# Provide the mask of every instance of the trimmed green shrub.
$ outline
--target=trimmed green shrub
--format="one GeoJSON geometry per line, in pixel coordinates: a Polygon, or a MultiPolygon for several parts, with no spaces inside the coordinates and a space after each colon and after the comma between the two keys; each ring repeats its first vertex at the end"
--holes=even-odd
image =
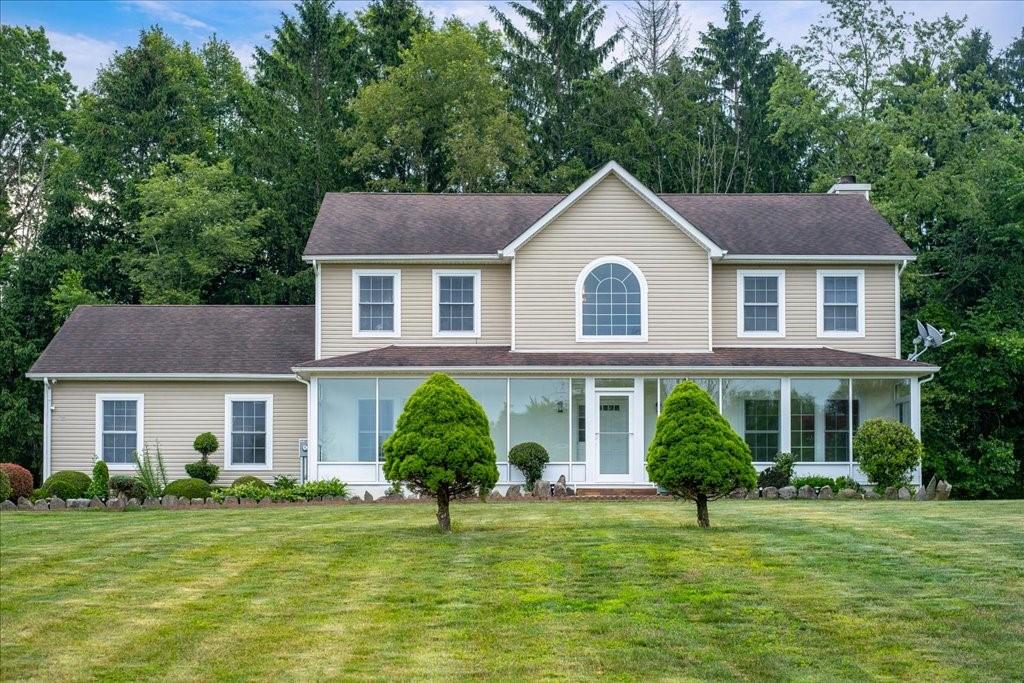
{"type": "Polygon", "coordinates": [[[526,481],[526,488],[532,490],[536,481],[540,480],[543,475],[544,468],[549,461],[549,454],[543,446],[534,442],[524,442],[511,447],[508,457],[509,462],[522,472],[526,481]]]}
{"type": "Polygon", "coordinates": [[[434,496],[437,501],[437,521],[442,534],[451,532],[449,504],[451,499],[483,489],[492,489],[498,478],[495,449],[490,434],[489,421],[482,407],[465,389],[443,373],[435,373],[417,388],[409,398],[392,434],[383,444],[385,477],[391,482],[402,482],[414,492],[434,496]]]}
{"type": "Polygon", "coordinates": [[[170,482],[164,489],[163,494],[165,496],[173,495],[182,498],[205,498],[210,496],[211,489],[208,483],[202,479],[192,478],[181,479],[170,482]]]}
{"type": "Polygon", "coordinates": [[[43,497],[57,496],[65,500],[72,498],[85,498],[90,487],[91,481],[89,476],[81,472],[75,471],[59,471],[52,474],[43,484],[40,488],[43,497]]]}
{"type": "Polygon", "coordinates": [[[212,484],[218,478],[220,469],[219,466],[205,460],[185,464],[185,471],[190,477],[204,480],[208,483],[212,484]]]}
{"type": "Polygon", "coordinates": [[[876,486],[882,488],[904,486],[909,480],[909,471],[919,463],[923,454],[923,447],[910,427],[895,421],[878,418],[865,421],[858,429],[853,439],[854,455],[860,468],[876,486]]]}
{"type": "Polygon", "coordinates": [[[328,480],[311,481],[292,489],[298,492],[304,499],[309,500],[316,497],[325,496],[345,497],[347,494],[347,488],[346,484],[335,478],[328,480]]]}
{"type": "Polygon", "coordinates": [[[231,485],[231,489],[237,486],[251,483],[266,488],[271,488],[271,485],[256,476],[250,475],[245,475],[234,480],[231,485]]]}
{"type": "Polygon", "coordinates": [[[298,482],[296,478],[290,477],[283,475],[279,475],[274,478],[272,487],[275,489],[292,489],[298,487],[298,482]]]}
{"type": "Polygon", "coordinates": [[[135,498],[141,501],[145,498],[146,492],[137,478],[129,475],[115,475],[110,477],[108,486],[111,493],[115,498],[122,495],[128,498],[135,498]]]}
{"type": "Polygon", "coordinates": [[[86,492],[86,497],[96,497],[105,499],[109,493],[109,469],[106,463],[101,460],[97,460],[93,467],[92,474],[93,472],[92,480],[86,492]]]}
{"type": "Polygon", "coordinates": [[[856,491],[861,491],[862,487],[856,480],[848,476],[840,476],[835,479],[835,490],[839,490],[847,488],[856,491]]]}
{"type": "Polygon", "coordinates": [[[198,435],[195,439],[193,445],[194,450],[201,454],[204,461],[208,459],[208,456],[217,451],[219,444],[217,437],[211,432],[205,432],[198,435]]]}
{"type": "Polygon", "coordinates": [[[9,476],[6,471],[0,469],[0,501],[6,500],[11,497],[13,490],[9,476]]]}
{"type": "Polygon", "coordinates": [[[751,488],[756,485],[757,476],[752,464],[750,448],[733,429],[706,392],[692,381],[678,383],[664,403],[647,456],[647,470],[651,480],[675,496],[696,501],[699,526],[706,528],[710,526],[707,503],[740,487],[751,488]]]}
{"type": "Polygon", "coordinates": [[[31,495],[34,487],[34,481],[31,472],[25,468],[15,463],[0,463],[0,469],[6,473],[12,490],[9,496],[13,501],[22,496],[27,497],[31,495]]]}
{"type": "Polygon", "coordinates": [[[815,475],[810,475],[806,476],[796,477],[791,480],[791,485],[797,488],[808,485],[816,489],[826,486],[830,486],[834,491],[838,490],[836,480],[827,476],[815,475]]]}
{"type": "Polygon", "coordinates": [[[293,489],[274,490],[263,481],[253,478],[241,483],[237,483],[226,489],[214,492],[214,499],[222,502],[225,497],[230,496],[255,500],[259,500],[265,497],[269,497],[273,500],[297,501],[302,499],[301,495],[293,489]]]}
{"type": "Polygon", "coordinates": [[[758,473],[757,485],[762,488],[770,486],[780,488],[790,485],[794,466],[794,456],[788,453],[782,453],[777,456],[774,464],[758,473]]]}

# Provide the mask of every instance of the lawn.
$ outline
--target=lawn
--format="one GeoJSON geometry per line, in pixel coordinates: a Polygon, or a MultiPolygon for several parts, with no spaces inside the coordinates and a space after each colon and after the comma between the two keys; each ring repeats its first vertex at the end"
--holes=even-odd
{"type": "Polygon", "coordinates": [[[0,679],[128,680],[484,679],[810,679],[1021,680],[1024,667],[1024,502],[770,502],[729,500],[711,505],[711,531],[696,528],[694,507],[672,502],[584,502],[537,504],[465,504],[453,506],[454,536],[438,536],[431,506],[379,505],[123,513],[3,514],[0,524],[0,679]]]}

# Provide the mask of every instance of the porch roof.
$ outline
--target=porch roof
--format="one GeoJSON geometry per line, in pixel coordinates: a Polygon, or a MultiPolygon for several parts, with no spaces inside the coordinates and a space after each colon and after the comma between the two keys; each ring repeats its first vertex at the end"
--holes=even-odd
{"type": "Polygon", "coordinates": [[[720,370],[827,371],[895,372],[902,375],[923,375],[938,371],[937,366],[919,362],[844,351],[826,347],[758,348],[717,347],[711,352],[682,353],[558,352],[514,352],[507,346],[391,346],[306,362],[294,367],[297,372],[309,374],[326,371],[415,370],[522,369],[695,370],[720,370]]]}

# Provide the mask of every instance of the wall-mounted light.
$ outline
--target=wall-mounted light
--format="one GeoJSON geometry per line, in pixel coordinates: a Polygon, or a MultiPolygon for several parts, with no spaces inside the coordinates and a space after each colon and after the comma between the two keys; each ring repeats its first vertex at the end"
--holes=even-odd
{"type": "Polygon", "coordinates": [[[560,400],[555,403],[557,413],[564,413],[565,409],[564,403],[565,402],[560,400]]]}

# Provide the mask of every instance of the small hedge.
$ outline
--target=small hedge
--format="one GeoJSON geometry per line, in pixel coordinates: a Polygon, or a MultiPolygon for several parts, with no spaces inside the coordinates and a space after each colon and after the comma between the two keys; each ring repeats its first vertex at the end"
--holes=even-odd
{"type": "Polygon", "coordinates": [[[163,493],[164,496],[174,495],[180,498],[205,498],[210,497],[211,491],[210,485],[202,479],[190,478],[172,481],[166,486],[163,493]]]}
{"type": "Polygon", "coordinates": [[[39,489],[43,497],[51,497],[56,496],[66,500],[73,498],[82,498],[86,496],[91,483],[90,477],[82,472],[74,471],[58,471],[51,475],[39,489]]]}
{"type": "Polygon", "coordinates": [[[253,484],[267,488],[271,488],[270,484],[255,476],[251,475],[246,475],[233,480],[231,487],[233,487],[248,484],[253,484]]]}
{"type": "Polygon", "coordinates": [[[12,488],[10,479],[6,471],[0,469],[0,501],[6,500],[10,498],[13,490],[12,488]]]}
{"type": "Polygon", "coordinates": [[[347,494],[347,485],[336,478],[330,480],[312,481],[302,485],[270,488],[265,482],[258,480],[259,484],[251,480],[239,484],[235,484],[226,489],[212,492],[214,499],[221,503],[228,496],[233,496],[242,499],[260,500],[268,496],[273,502],[291,502],[311,500],[323,496],[334,496],[343,499],[347,494]]]}
{"type": "Polygon", "coordinates": [[[34,482],[33,477],[30,471],[23,467],[14,463],[0,463],[0,470],[3,470],[8,476],[9,481],[12,490],[9,496],[10,499],[15,500],[21,496],[27,497],[31,495],[34,487],[34,482]]]}
{"type": "Polygon", "coordinates": [[[109,491],[109,469],[106,463],[99,459],[94,465],[93,470],[92,480],[90,485],[86,492],[86,497],[91,497],[107,498],[109,491]]]}
{"type": "Polygon", "coordinates": [[[534,442],[524,442],[511,447],[508,458],[510,463],[522,472],[526,481],[526,489],[532,490],[536,481],[542,478],[544,468],[549,461],[549,454],[543,446],[534,442]]]}
{"type": "Polygon", "coordinates": [[[865,421],[856,432],[853,442],[854,454],[860,468],[878,488],[902,486],[909,481],[909,471],[920,463],[923,453],[922,445],[910,427],[894,421],[877,418],[865,421]]]}
{"type": "Polygon", "coordinates": [[[815,489],[819,489],[827,485],[833,489],[833,491],[838,491],[838,486],[836,480],[827,476],[815,475],[794,477],[789,484],[798,489],[803,486],[808,485],[815,489]]]}
{"type": "Polygon", "coordinates": [[[757,483],[759,487],[764,488],[769,487],[782,488],[791,484],[791,479],[794,466],[794,456],[788,453],[782,453],[777,456],[774,464],[759,473],[757,483]]]}

